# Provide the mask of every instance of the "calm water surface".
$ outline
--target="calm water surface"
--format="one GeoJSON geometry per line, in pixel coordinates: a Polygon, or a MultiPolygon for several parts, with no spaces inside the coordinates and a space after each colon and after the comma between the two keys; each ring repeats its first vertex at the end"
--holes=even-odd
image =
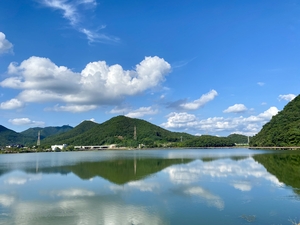
{"type": "Polygon", "coordinates": [[[117,151],[64,152],[0,155],[0,224],[34,225],[49,224],[61,225],[86,224],[220,224],[297,224],[300,220],[300,154],[296,151],[289,152],[283,151],[277,152],[271,151],[240,149],[233,149],[185,150],[151,150],[117,151]]]}

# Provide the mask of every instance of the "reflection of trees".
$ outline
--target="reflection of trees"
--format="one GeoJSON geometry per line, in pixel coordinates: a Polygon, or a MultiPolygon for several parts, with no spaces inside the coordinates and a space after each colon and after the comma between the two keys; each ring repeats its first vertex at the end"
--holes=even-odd
{"type": "Polygon", "coordinates": [[[279,181],[284,183],[289,186],[293,187],[295,192],[300,195],[300,153],[298,152],[289,152],[287,153],[269,154],[257,155],[253,156],[254,159],[261,164],[266,168],[268,172],[276,176],[279,181]]]}
{"type": "MultiPolygon", "coordinates": [[[[29,173],[35,173],[39,172],[48,174],[53,173],[59,173],[65,175],[72,172],[82,179],[90,179],[97,176],[101,177],[110,181],[117,184],[124,184],[131,181],[138,180],[142,179],[152,174],[154,174],[172,165],[177,164],[188,163],[194,160],[190,159],[158,159],[144,158],[142,159],[122,159],[105,161],[89,162],[82,162],[72,165],[61,166],[47,167],[40,167],[36,172],[36,168],[25,169],[23,170],[29,173]]],[[[9,171],[3,171],[4,173],[9,171]]]]}
{"type": "Polygon", "coordinates": [[[119,159],[121,160],[116,160],[96,162],[83,162],[73,166],[67,166],[70,170],[82,179],[89,179],[96,176],[99,176],[117,184],[124,184],[130,181],[139,180],[144,178],[150,175],[158,172],[172,165],[191,162],[193,160],[187,159],[135,159],[137,160],[119,159]]]}

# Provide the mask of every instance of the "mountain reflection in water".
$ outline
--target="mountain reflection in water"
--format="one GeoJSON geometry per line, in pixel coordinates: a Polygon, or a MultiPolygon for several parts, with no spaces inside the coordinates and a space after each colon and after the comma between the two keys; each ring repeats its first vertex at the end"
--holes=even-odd
{"type": "Polygon", "coordinates": [[[273,154],[267,154],[257,155],[253,156],[254,159],[265,167],[267,171],[275,176],[278,180],[286,185],[291,186],[298,195],[300,195],[300,154],[297,150],[297,152],[292,152],[273,154]]]}

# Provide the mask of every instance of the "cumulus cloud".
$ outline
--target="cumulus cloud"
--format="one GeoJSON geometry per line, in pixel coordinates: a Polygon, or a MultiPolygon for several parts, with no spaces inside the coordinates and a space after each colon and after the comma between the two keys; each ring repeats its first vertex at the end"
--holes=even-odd
{"type": "Polygon", "coordinates": [[[20,101],[17,99],[14,98],[5,102],[2,102],[0,105],[0,109],[3,109],[8,110],[20,108],[24,106],[24,103],[20,101]]]}
{"type": "MultiPolygon", "coordinates": [[[[186,165],[178,165],[170,167],[165,169],[164,172],[168,175],[171,182],[177,185],[189,186],[190,188],[184,191],[192,195],[197,195],[202,196],[201,193],[207,192],[201,188],[195,188],[195,184],[197,184],[199,180],[204,180],[208,178],[211,180],[213,179],[218,180],[225,178],[235,189],[242,191],[250,191],[254,185],[259,185],[262,180],[268,181],[276,186],[282,186],[283,184],[275,176],[271,174],[260,164],[250,157],[246,158],[237,162],[229,159],[223,160],[217,160],[207,163],[200,160],[197,160],[186,165]]],[[[210,196],[209,194],[206,196],[210,196]]]]}
{"type": "Polygon", "coordinates": [[[279,101],[283,100],[287,101],[291,101],[297,96],[294,94],[288,94],[284,95],[279,95],[278,100],[279,98],[279,101]]]}
{"type": "Polygon", "coordinates": [[[156,56],[152,57],[147,57],[137,65],[134,70],[125,70],[118,64],[110,66],[104,61],[100,61],[88,63],[84,69],[80,73],[76,73],[64,66],[56,66],[49,58],[33,57],[23,61],[20,65],[15,63],[11,63],[8,68],[8,72],[11,76],[0,83],[1,87],[20,89],[21,91],[16,99],[23,102],[54,102],[63,103],[67,105],[56,105],[52,110],[78,112],[87,111],[95,108],[100,105],[112,105],[120,102],[127,96],[133,96],[141,93],[148,89],[154,88],[165,80],[165,76],[170,72],[171,66],[163,59],[156,56]]]}
{"type": "Polygon", "coordinates": [[[13,124],[14,125],[20,126],[25,125],[43,126],[45,125],[45,123],[41,121],[33,121],[28,118],[16,118],[14,119],[9,119],[9,122],[13,124]]]}
{"type": "Polygon", "coordinates": [[[243,104],[236,104],[234,105],[229,107],[225,110],[222,112],[227,113],[242,113],[246,111],[247,109],[247,107],[243,104]]]}
{"type": "Polygon", "coordinates": [[[167,116],[168,120],[167,122],[162,124],[163,127],[168,128],[181,128],[194,127],[198,123],[197,119],[195,115],[186,113],[187,112],[181,113],[173,112],[168,115],[167,116]]]}
{"type": "Polygon", "coordinates": [[[263,125],[269,121],[272,117],[278,113],[278,109],[275,107],[270,107],[268,110],[255,116],[243,117],[244,116],[230,118],[218,117],[212,117],[202,120],[198,119],[195,115],[186,113],[178,113],[174,112],[169,114],[167,117],[167,122],[161,124],[164,128],[169,129],[176,129],[187,130],[196,132],[203,131],[203,133],[208,133],[206,132],[215,133],[225,131],[233,133],[238,133],[246,135],[253,135],[259,132],[263,125]]]}
{"type": "Polygon", "coordinates": [[[187,110],[195,110],[203,106],[214,99],[218,94],[217,91],[213,90],[212,90],[205,94],[204,94],[198,99],[191,102],[182,101],[178,101],[174,104],[175,103],[170,104],[170,107],[172,107],[187,110]]]}
{"type": "Polygon", "coordinates": [[[9,53],[12,52],[13,47],[12,43],[9,42],[6,38],[5,34],[1,32],[0,33],[0,55],[5,53],[9,53]]]}
{"type": "MultiPolygon", "coordinates": [[[[96,0],[77,0],[73,1],[65,0],[41,0],[40,3],[41,4],[46,7],[52,8],[52,9],[60,11],[65,19],[68,20],[71,26],[78,31],[86,35],[87,38],[90,43],[95,42],[103,42],[101,43],[110,42],[115,42],[119,41],[119,38],[102,34],[98,32],[98,30],[99,29],[95,30],[88,29],[82,25],[82,19],[80,18],[84,17],[82,11],[87,9],[96,7],[98,5],[97,4],[96,0]],[[86,7],[81,7],[81,6],[85,6],[86,7]]],[[[105,26],[101,26],[101,29],[105,28],[105,26]]]]}
{"type": "Polygon", "coordinates": [[[149,106],[151,107],[141,107],[138,109],[132,111],[126,114],[125,116],[133,118],[140,118],[145,116],[146,115],[153,115],[158,113],[158,110],[157,109],[153,109],[153,107],[149,106]]]}

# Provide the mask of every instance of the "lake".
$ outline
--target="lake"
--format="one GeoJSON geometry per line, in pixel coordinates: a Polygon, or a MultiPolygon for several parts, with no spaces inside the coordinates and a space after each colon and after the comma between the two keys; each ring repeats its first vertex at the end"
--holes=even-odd
{"type": "Polygon", "coordinates": [[[278,151],[234,149],[162,149],[160,150],[89,151],[83,152],[56,152],[0,155],[0,224],[34,225],[49,224],[61,225],[86,224],[197,224],[286,224],[291,225],[300,223],[300,151],[278,151]]]}

